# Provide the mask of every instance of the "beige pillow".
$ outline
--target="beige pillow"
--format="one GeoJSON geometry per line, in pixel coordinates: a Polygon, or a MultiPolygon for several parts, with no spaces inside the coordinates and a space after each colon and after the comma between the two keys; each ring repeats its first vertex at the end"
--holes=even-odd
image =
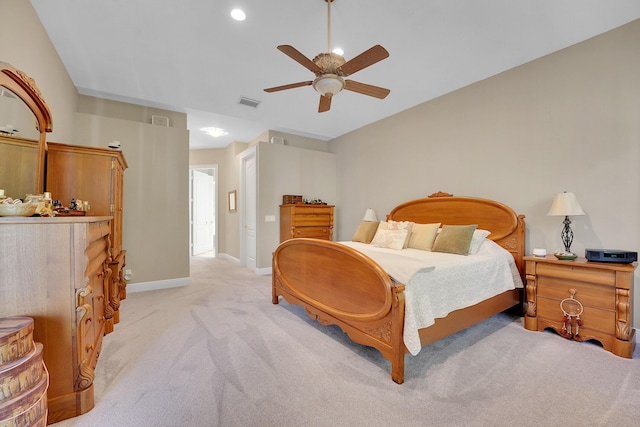
{"type": "Polygon", "coordinates": [[[390,220],[385,223],[388,230],[399,230],[406,229],[407,233],[403,247],[403,249],[408,247],[410,237],[414,223],[409,221],[396,221],[390,220]]]}
{"type": "Polygon", "coordinates": [[[443,225],[441,230],[433,244],[432,251],[450,253],[462,255],[468,255],[473,234],[477,227],[477,223],[476,225],[443,225]]]}
{"type": "Polygon", "coordinates": [[[406,248],[407,246],[413,223],[405,221],[401,222],[391,221],[380,221],[376,234],[371,242],[371,245],[387,248],[399,250],[406,248]]]}
{"type": "Polygon", "coordinates": [[[437,235],[437,231],[442,223],[422,224],[414,223],[412,229],[407,247],[424,250],[431,250],[432,247],[437,235]]]}
{"type": "Polygon", "coordinates": [[[379,225],[379,223],[374,221],[361,221],[353,237],[352,236],[352,241],[356,242],[360,242],[370,244],[375,235],[379,225]]]}

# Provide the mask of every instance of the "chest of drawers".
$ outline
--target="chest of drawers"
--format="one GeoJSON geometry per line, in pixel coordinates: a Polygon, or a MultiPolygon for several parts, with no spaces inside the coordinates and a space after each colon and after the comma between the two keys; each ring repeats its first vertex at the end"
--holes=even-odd
{"type": "Polygon", "coordinates": [[[315,238],[329,240],[333,240],[334,210],[334,206],[328,205],[298,204],[288,204],[280,206],[280,242],[293,238],[315,238]]]}
{"type": "Polygon", "coordinates": [[[573,261],[563,261],[549,255],[543,258],[535,257],[525,257],[526,275],[527,312],[525,319],[525,329],[539,331],[549,328],[554,330],[561,335],[578,341],[595,340],[601,343],[604,349],[622,357],[631,358],[635,347],[635,332],[633,328],[633,293],[635,264],[623,264],[590,262],[583,258],[578,258],[573,261]]]}
{"type": "Polygon", "coordinates": [[[27,316],[34,319],[33,339],[43,344],[43,358],[49,372],[50,384],[47,392],[48,422],[53,423],[88,412],[94,405],[94,393],[93,382],[105,330],[105,319],[106,303],[111,273],[108,262],[111,217],[82,217],[33,218],[0,218],[0,315],[5,316],[27,316]]]}

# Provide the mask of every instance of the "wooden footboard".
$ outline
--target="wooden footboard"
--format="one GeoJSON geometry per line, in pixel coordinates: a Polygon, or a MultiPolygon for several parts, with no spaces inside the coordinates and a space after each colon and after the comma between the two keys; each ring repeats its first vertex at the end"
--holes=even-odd
{"type": "Polygon", "coordinates": [[[394,284],[382,268],[365,255],[346,246],[329,241],[310,239],[293,239],[280,244],[273,255],[272,302],[277,304],[281,295],[290,303],[302,305],[308,314],[322,324],[336,324],[354,341],[377,349],[392,363],[392,379],[398,383],[404,382],[404,356],[406,349],[403,342],[404,307],[404,284],[394,284]]]}

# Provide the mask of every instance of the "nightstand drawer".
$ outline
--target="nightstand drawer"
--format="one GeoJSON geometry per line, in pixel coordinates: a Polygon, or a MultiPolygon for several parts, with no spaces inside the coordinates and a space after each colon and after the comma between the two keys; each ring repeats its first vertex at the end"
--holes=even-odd
{"type": "MultiPolygon", "coordinates": [[[[584,310],[580,317],[582,324],[581,328],[598,331],[611,335],[615,335],[615,312],[596,308],[589,307],[583,304],[584,310]]],[[[538,316],[552,321],[556,323],[559,331],[562,326],[564,314],[560,307],[560,300],[550,299],[539,297],[538,302],[538,316]]],[[[581,302],[581,299],[576,298],[581,302]]]]}
{"type": "Polygon", "coordinates": [[[576,292],[574,298],[580,302],[586,307],[595,307],[606,310],[614,310],[615,306],[615,288],[570,280],[541,276],[538,280],[538,296],[557,300],[558,302],[571,296],[570,289],[574,289],[576,292]]]}
{"type": "Polygon", "coordinates": [[[553,277],[565,280],[579,281],[593,283],[615,287],[616,283],[616,275],[615,271],[565,264],[563,265],[538,263],[536,266],[536,275],[540,277],[544,276],[553,277]]]}

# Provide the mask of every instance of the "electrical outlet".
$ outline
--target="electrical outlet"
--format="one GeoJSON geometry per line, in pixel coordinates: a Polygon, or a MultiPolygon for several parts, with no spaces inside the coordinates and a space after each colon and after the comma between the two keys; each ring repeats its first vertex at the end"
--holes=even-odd
{"type": "Polygon", "coordinates": [[[130,269],[125,269],[125,275],[132,275],[132,270],[130,269]]]}

